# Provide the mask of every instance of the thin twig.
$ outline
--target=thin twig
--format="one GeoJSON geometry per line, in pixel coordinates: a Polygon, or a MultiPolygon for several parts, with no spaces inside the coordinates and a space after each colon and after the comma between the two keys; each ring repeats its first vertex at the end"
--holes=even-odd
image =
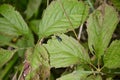
{"type": "Polygon", "coordinates": [[[83,24],[82,24],[79,29],[78,37],[78,41],[80,41],[81,36],[83,27],[83,24]]]}
{"type": "Polygon", "coordinates": [[[97,70],[97,67],[95,66],[91,63],[89,63],[93,68],[97,70]]]}
{"type": "Polygon", "coordinates": [[[104,70],[104,66],[100,68],[100,70],[101,72],[103,68],[104,70]]]}
{"type": "Polygon", "coordinates": [[[16,50],[26,50],[30,48],[34,48],[32,47],[25,47],[23,48],[19,48],[16,50]]]}
{"type": "Polygon", "coordinates": [[[100,58],[98,58],[98,65],[97,63],[98,69],[96,70],[101,71],[100,66],[100,58]]]}
{"type": "Polygon", "coordinates": [[[39,43],[41,45],[44,39],[45,38],[42,38],[39,43]]]}
{"type": "Polygon", "coordinates": [[[72,30],[75,35],[75,36],[77,40],[77,35],[74,29],[72,22],[71,22],[69,17],[66,12],[62,3],[60,0],[58,0],[60,3],[60,5],[64,12],[66,17],[68,20],[73,29],[72,30]]]}

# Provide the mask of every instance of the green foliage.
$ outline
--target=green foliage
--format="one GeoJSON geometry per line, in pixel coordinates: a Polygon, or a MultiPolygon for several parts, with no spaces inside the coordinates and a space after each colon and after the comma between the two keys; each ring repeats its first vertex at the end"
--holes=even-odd
{"type": "Polygon", "coordinates": [[[109,43],[113,33],[115,29],[117,24],[118,24],[118,20],[119,21],[117,12],[114,10],[114,8],[106,4],[104,4],[102,5],[90,15],[88,21],[87,20],[88,24],[87,22],[88,39],[88,44],[91,52],[95,51],[94,52],[96,53],[97,57],[99,57],[100,58],[102,54],[103,56],[104,52],[106,49],[109,43]]]}
{"type": "Polygon", "coordinates": [[[0,32],[5,35],[12,36],[17,36],[21,34],[21,33],[18,32],[16,28],[13,27],[15,26],[11,24],[8,20],[4,18],[0,18],[0,32]],[[9,31],[6,31],[7,30],[9,31]]]}
{"type": "MultiPolygon", "coordinates": [[[[118,75],[115,73],[120,74],[120,40],[112,40],[117,38],[120,39],[118,33],[114,33],[119,27],[119,16],[120,16],[113,6],[109,3],[112,3],[119,11],[119,4],[117,0],[112,0],[107,2],[97,1],[93,1],[63,0],[28,0],[24,0],[24,5],[22,11],[18,12],[13,6],[18,4],[14,3],[14,5],[6,4],[0,5],[0,75],[0,80],[58,80],[103,80],[101,79],[108,80],[114,80],[118,75]],[[46,6],[46,9],[41,8],[40,6],[46,6]],[[43,17],[41,14],[43,10],[43,17]],[[85,3],[88,2],[89,6],[85,3]],[[87,28],[87,34],[85,28],[87,28]],[[91,8],[93,12],[90,11],[91,8]],[[94,8],[94,4],[96,8],[94,8]],[[80,30],[79,28],[80,25],[80,30]]],[[[7,1],[5,0],[0,2],[11,2],[12,0],[7,1]]],[[[20,10],[18,6],[16,9],[20,10]]],[[[13,0],[13,2],[17,2],[15,1],[13,0]]]]}
{"type": "MultiPolygon", "coordinates": [[[[9,36],[11,37],[6,36],[1,34],[0,37],[0,46],[5,46],[3,45],[9,44],[9,43],[13,37],[9,36]]],[[[1,31],[0,30],[0,32],[1,32],[1,31]]]]}
{"type": "Polygon", "coordinates": [[[87,53],[82,45],[73,38],[63,34],[58,36],[62,39],[60,42],[60,40],[55,37],[57,36],[53,36],[51,40],[50,39],[46,45],[45,43],[45,46],[47,49],[50,55],[50,61],[51,67],[57,67],[55,68],[64,67],[70,66],[76,64],[87,63],[87,65],[90,61],[90,60],[87,53]]]}
{"type": "Polygon", "coordinates": [[[120,11],[120,0],[111,0],[111,1],[116,8],[120,11]]]}
{"type": "Polygon", "coordinates": [[[6,32],[5,30],[11,31],[7,33],[9,36],[9,33],[12,33],[17,35],[28,34],[29,32],[28,26],[27,25],[19,13],[20,12],[15,11],[15,10],[12,6],[4,4],[5,5],[1,5],[0,8],[0,13],[4,18],[3,17],[1,21],[3,25],[6,25],[2,27],[0,27],[0,29],[3,29],[3,33],[6,32]]]}
{"type": "Polygon", "coordinates": [[[0,48],[0,68],[11,59],[15,52],[15,49],[14,51],[6,50],[0,48]]]}
{"type": "Polygon", "coordinates": [[[39,79],[45,80],[48,76],[49,78],[49,73],[50,75],[49,70],[50,70],[49,61],[48,54],[44,47],[41,45],[37,44],[34,49],[34,50],[31,48],[27,50],[26,54],[26,58],[27,62],[31,63],[30,64],[31,69],[32,68],[30,73],[29,74],[26,78],[26,80],[29,80],[35,78],[37,80],[41,80],[39,79]],[[41,76],[36,78],[35,76],[39,76],[40,74],[41,76]]]}
{"type": "Polygon", "coordinates": [[[40,20],[33,20],[31,21],[30,21],[29,25],[32,31],[36,34],[38,34],[39,30],[39,26],[40,20]]]}
{"type": "Polygon", "coordinates": [[[25,49],[27,49],[29,47],[33,47],[34,45],[34,40],[32,32],[31,34],[30,32],[28,36],[24,36],[17,40],[19,41],[16,42],[16,46],[19,47],[19,51],[18,52],[19,56],[23,56],[25,51],[25,49]]]}
{"type": "Polygon", "coordinates": [[[57,33],[64,33],[79,27],[79,25],[83,24],[83,23],[88,15],[88,6],[81,2],[79,2],[76,0],[55,0],[57,1],[53,1],[47,8],[44,12],[42,20],[40,23],[39,28],[39,33],[38,33],[40,38],[49,36],[49,35],[57,33]],[[68,7],[69,5],[69,9],[68,7]]]}
{"type": "Polygon", "coordinates": [[[27,19],[30,19],[36,12],[37,14],[37,12],[42,1],[43,0],[29,0],[29,3],[28,3],[26,11],[25,11],[27,19]]]}
{"type": "Polygon", "coordinates": [[[102,80],[101,76],[97,75],[97,76],[92,75],[90,76],[85,80],[102,80]]]}
{"type": "Polygon", "coordinates": [[[116,40],[112,42],[110,46],[106,51],[104,58],[104,63],[105,67],[110,68],[115,68],[113,69],[117,68],[120,68],[120,58],[119,60],[120,56],[120,48],[119,50],[120,46],[120,41],[118,40],[116,40]]]}
{"type": "Polygon", "coordinates": [[[76,71],[75,71],[71,73],[61,77],[61,78],[56,79],[59,80],[83,80],[84,79],[85,80],[86,76],[88,76],[90,74],[85,72],[85,71],[78,70],[76,71]]]}

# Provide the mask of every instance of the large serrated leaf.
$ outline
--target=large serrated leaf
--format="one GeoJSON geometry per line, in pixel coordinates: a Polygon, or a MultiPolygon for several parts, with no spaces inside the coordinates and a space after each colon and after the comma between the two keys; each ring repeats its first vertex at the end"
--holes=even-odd
{"type": "Polygon", "coordinates": [[[59,38],[57,35],[56,37],[54,36],[47,42],[48,43],[44,45],[47,49],[50,55],[50,61],[51,67],[55,67],[57,68],[62,67],[66,67],[74,64],[83,63],[88,63],[90,59],[89,58],[89,57],[84,48],[81,44],[71,37],[70,37],[66,35],[62,34],[63,35],[59,35],[59,38]]]}
{"type": "Polygon", "coordinates": [[[27,19],[29,19],[37,12],[42,1],[43,0],[29,0],[29,3],[28,3],[26,11],[25,11],[27,19]]]}
{"type": "Polygon", "coordinates": [[[76,70],[78,71],[75,71],[69,74],[63,76],[57,79],[58,80],[85,80],[87,76],[87,75],[91,74],[86,71],[76,70]]]}
{"type": "Polygon", "coordinates": [[[0,30],[1,29],[5,31],[7,29],[8,32],[5,32],[6,33],[9,35],[10,34],[14,34],[14,35],[18,34],[16,35],[28,34],[29,32],[28,26],[27,25],[19,13],[20,12],[15,11],[14,7],[10,6],[11,5],[3,4],[5,5],[1,5],[0,8],[0,14],[6,19],[2,20],[4,21],[0,20],[0,23],[4,23],[2,25],[4,26],[0,26],[0,30]]]}
{"type": "Polygon", "coordinates": [[[48,54],[46,50],[42,45],[38,44],[37,44],[34,49],[35,50],[31,49],[28,49],[27,53],[26,54],[26,58],[28,62],[29,62],[31,67],[31,71],[27,77],[26,76],[26,80],[30,80],[30,79],[34,80],[33,78],[35,78],[35,79],[36,80],[40,80],[38,79],[36,79],[36,77],[37,76],[41,77],[40,78],[40,79],[45,80],[46,80],[47,77],[48,79],[50,72],[49,74],[50,69],[49,64],[49,59],[48,54]]]}
{"type": "Polygon", "coordinates": [[[85,20],[88,14],[88,6],[83,3],[76,0],[58,0],[54,1],[48,6],[43,15],[42,21],[41,22],[39,26],[39,37],[42,38],[40,37],[45,37],[55,33],[63,33],[68,31],[79,27],[79,25],[81,25],[85,20]]]}
{"type": "Polygon", "coordinates": [[[94,52],[96,53],[97,57],[99,57],[104,54],[104,52],[107,47],[109,43],[113,33],[119,21],[117,12],[115,10],[113,7],[106,4],[104,4],[102,5],[90,15],[88,20],[87,23],[88,40],[88,44],[91,52],[95,51],[94,52]]]}
{"type": "Polygon", "coordinates": [[[110,46],[106,51],[104,58],[104,66],[108,68],[120,68],[120,41],[116,40],[112,42],[110,46]]]}
{"type": "Polygon", "coordinates": [[[12,57],[16,51],[5,50],[1,48],[0,49],[0,67],[1,67],[12,58],[12,57]]]}

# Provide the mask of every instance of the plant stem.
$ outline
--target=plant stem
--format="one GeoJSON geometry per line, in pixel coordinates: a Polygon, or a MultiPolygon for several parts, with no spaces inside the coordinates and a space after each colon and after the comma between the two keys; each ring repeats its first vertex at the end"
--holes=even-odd
{"type": "Polygon", "coordinates": [[[98,65],[97,63],[98,69],[96,70],[100,71],[101,70],[100,67],[100,59],[98,57],[98,65]]]}
{"type": "Polygon", "coordinates": [[[58,0],[60,3],[60,5],[64,12],[66,17],[68,20],[73,29],[72,30],[75,35],[76,39],[78,38],[73,26],[72,22],[71,22],[69,17],[66,12],[62,3],[60,0],[58,0]]]}
{"type": "Polygon", "coordinates": [[[93,68],[97,70],[97,67],[95,66],[91,63],[89,63],[93,68]]]}
{"type": "Polygon", "coordinates": [[[24,69],[24,67],[22,67],[22,69],[18,78],[18,80],[20,80],[21,77],[23,73],[24,69]]]}
{"type": "Polygon", "coordinates": [[[49,4],[49,0],[47,0],[47,8],[49,4]]]}
{"type": "Polygon", "coordinates": [[[79,29],[78,40],[80,41],[81,36],[83,27],[83,24],[82,24],[79,29]]]}
{"type": "Polygon", "coordinates": [[[104,67],[104,66],[100,68],[100,72],[104,67]]]}

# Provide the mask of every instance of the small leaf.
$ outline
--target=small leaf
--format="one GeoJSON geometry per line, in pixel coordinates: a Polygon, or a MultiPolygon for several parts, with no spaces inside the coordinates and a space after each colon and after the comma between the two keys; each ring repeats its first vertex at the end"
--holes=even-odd
{"type": "Polygon", "coordinates": [[[56,80],[86,80],[84,79],[88,76],[87,75],[91,74],[86,71],[76,70],[78,71],[73,71],[72,73],[62,76],[56,80]]]}
{"type": "Polygon", "coordinates": [[[26,11],[25,11],[27,19],[29,19],[37,12],[42,1],[43,0],[29,0],[29,3],[28,3],[26,11]]]}
{"type": "Polygon", "coordinates": [[[33,20],[31,21],[30,21],[29,25],[32,31],[36,34],[38,34],[39,30],[39,24],[41,20],[33,20]]]}
{"type": "Polygon", "coordinates": [[[0,48],[0,68],[10,60],[16,51],[17,50],[12,51],[8,50],[3,50],[5,49],[0,48]]]}
{"type": "Polygon", "coordinates": [[[0,31],[2,27],[3,30],[4,28],[5,30],[4,29],[5,33],[9,34],[7,33],[17,35],[28,34],[29,32],[28,26],[27,25],[19,13],[20,12],[15,11],[14,7],[10,6],[11,5],[3,4],[5,5],[1,5],[0,8],[0,14],[4,17],[4,21],[3,18],[1,21],[0,19],[0,23],[3,23],[4,26],[0,26],[0,31]],[[6,30],[8,31],[6,33],[5,29],[6,30]]]}
{"type": "Polygon", "coordinates": [[[57,68],[62,67],[66,67],[74,64],[83,63],[88,63],[90,59],[89,58],[89,57],[84,48],[81,44],[71,37],[66,36],[68,35],[61,34],[63,35],[59,35],[59,38],[61,38],[61,42],[56,36],[51,37],[53,38],[51,39],[47,42],[48,43],[44,45],[47,49],[50,55],[50,61],[51,67],[55,67],[57,68]]]}
{"type": "Polygon", "coordinates": [[[84,80],[102,80],[102,77],[100,75],[94,76],[96,75],[92,75],[88,77],[84,80]]]}
{"type": "Polygon", "coordinates": [[[106,49],[111,39],[113,33],[119,21],[118,16],[118,14],[113,7],[106,4],[104,4],[102,5],[90,15],[88,20],[87,21],[87,25],[88,39],[88,43],[90,51],[93,52],[93,50],[96,54],[98,58],[99,57],[100,58],[102,54],[103,56],[104,52],[106,49]]]}
{"type": "Polygon", "coordinates": [[[83,24],[88,14],[88,6],[79,1],[75,0],[58,0],[51,2],[51,3],[47,8],[44,13],[43,16],[42,20],[39,26],[39,36],[40,38],[48,36],[55,33],[64,33],[68,31],[79,27],[80,24],[81,26],[82,22],[83,24]]]}
{"type": "Polygon", "coordinates": [[[18,48],[23,48],[18,51],[19,56],[22,56],[20,57],[24,56],[24,55],[26,48],[31,47],[35,46],[34,45],[34,38],[32,33],[30,31],[29,35],[25,36],[23,36],[19,39],[18,40],[16,44],[16,46],[20,47],[18,48]]]}
{"type": "Polygon", "coordinates": [[[116,40],[112,42],[110,46],[106,51],[104,58],[104,66],[108,68],[120,68],[120,48],[119,50],[120,46],[120,41],[118,40],[116,40]]]}

